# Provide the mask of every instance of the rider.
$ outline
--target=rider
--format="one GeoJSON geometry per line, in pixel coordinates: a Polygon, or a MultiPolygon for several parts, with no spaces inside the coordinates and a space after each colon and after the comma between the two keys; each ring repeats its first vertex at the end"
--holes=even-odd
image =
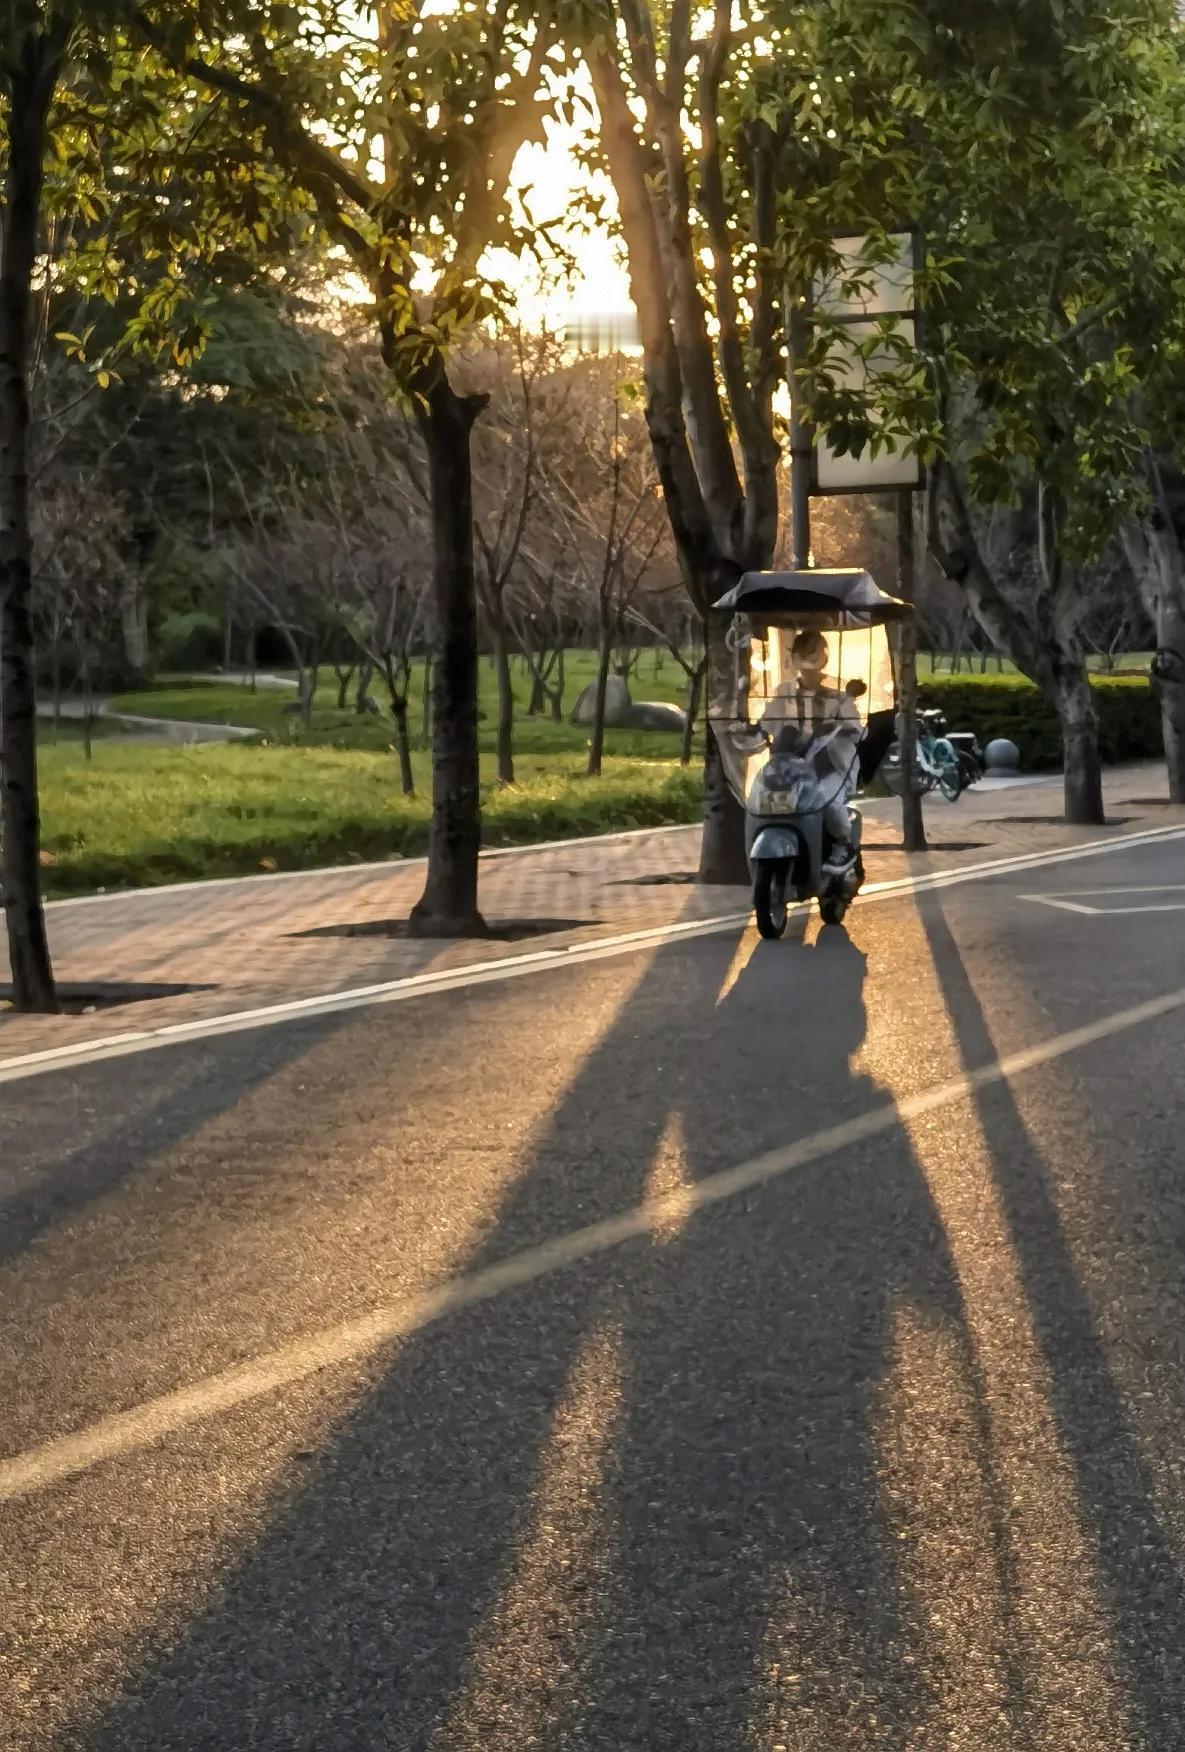
{"type": "Polygon", "coordinates": [[[857,750],[864,729],[852,694],[836,685],[825,673],[829,657],[829,645],[821,632],[811,628],[797,635],[791,650],[792,676],[778,686],[762,717],[763,726],[782,725],[779,742],[785,737],[797,744],[797,751],[810,758],[822,785],[833,784],[833,792],[823,812],[823,827],[831,844],[821,869],[828,875],[844,874],[855,858],[847,801],[856,786],[857,750]]]}

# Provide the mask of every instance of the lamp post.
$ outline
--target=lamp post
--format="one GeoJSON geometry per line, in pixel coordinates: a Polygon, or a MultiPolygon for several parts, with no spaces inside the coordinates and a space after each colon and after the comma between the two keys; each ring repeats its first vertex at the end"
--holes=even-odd
{"type": "MultiPolygon", "coordinates": [[[[917,338],[916,276],[920,244],[916,231],[903,230],[878,238],[874,248],[868,235],[845,233],[832,238],[836,261],[811,287],[810,307],[814,315],[837,325],[857,343],[839,364],[840,375],[850,387],[863,387],[880,364],[891,368],[897,356],[889,345],[868,344],[887,330],[913,348],[917,338]]],[[[796,425],[793,411],[800,394],[796,381],[810,320],[801,303],[797,332],[788,309],[789,356],[791,363],[791,454],[795,565],[810,563],[799,559],[799,504],[805,506],[806,552],[809,556],[809,494],[892,493],[897,507],[898,595],[912,603],[915,588],[913,496],[923,484],[919,458],[887,443],[874,457],[868,447],[860,456],[838,455],[823,433],[805,445],[805,463],[795,442],[796,425]]],[[[902,775],[903,841],[906,852],[926,849],[922,803],[915,776],[917,736],[917,630],[913,616],[901,623],[898,644],[899,734],[902,775]]]]}

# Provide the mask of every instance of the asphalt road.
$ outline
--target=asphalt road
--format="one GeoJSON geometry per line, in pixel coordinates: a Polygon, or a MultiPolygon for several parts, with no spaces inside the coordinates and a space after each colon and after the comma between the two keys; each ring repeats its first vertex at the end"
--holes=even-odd
{"type": "Polygon", "coordinates": [[[156,1051],[0,1089],[0,1651],[0,1746],[113,1752],[521,1752],[829,1752],[833,1747],[1108,1752],[1185,1746],[1185,1006],[1185,911],[1121,910],[1185,905],[1185,840],[855,908],[850,927],[772,946],[729,933],[480,989],[156,1051]],[[1160,997],[1164,1013],[1122,1023],[1122,1013],[1160,997]]]}

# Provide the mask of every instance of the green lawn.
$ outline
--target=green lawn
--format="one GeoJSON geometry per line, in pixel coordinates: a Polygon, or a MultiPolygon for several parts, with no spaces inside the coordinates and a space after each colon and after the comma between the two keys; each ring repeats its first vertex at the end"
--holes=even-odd
{"type": "MultiPolygon", "coordinates": [[[[43,739],[41,761],[47,891],[59,895],[112,887],[423,854],[426,849],[431,777],[429,752],[416,744],[413,755],[418,796],[401,797],[389,719],[339,711],[332,674],[319,688],[309,729],[284,708],[295,700],[292,690],[179,679],[113,700],[113,709],[143,715],[255,727],[260,742],[190,747],[133,745],[108,737],[88,764],[73,738],[43,739]]],[[[686,772],[678,765],[679,739],[676,735],[610,731],[601,780],[586,778],[587,730],[526,714],[530,679],[516,667],[515,787],[501,791],[494,782],[495,680],[487,662],[480,672],[481,741],[486,845],[497,846],[698,819],[700,800],[699,760],[686,772]]],[[[635,699],[680,699],[683,673],[669,656],[657,675],[648,656],[631,684],[635,699]]],[[[570,652],[565,713],[595,672],[592,652],[570,652]]],[[[412,684],[412,729],[419,731],[420,675],[412,684]]]]}
{"type": "MultiPolygon", "coordinates": [[[[181,680],[113,699],[112,709],[136,714],[255,728],[270,741],[346,749],[386,750],[393,744],[390,716],[359,716],[351,706],[344,712],[337,708],[337,686],[330,670],[323,672],[308,731],[292,711],[295,690],[261,686],[256,692],[238,684],[181,680]]],[[[567,719],[581,690],[595,678],[595,656],[589,651],[569,651],[566,657],[567,676],[563,722],[553,723],[549,715],[529,717],[530,679],[516,662],[513,675],[516,698],[515,751],[516,755],[577,755],[587,747],[588,730],[572,726],[567,719]]],[[[683,703],[686,681],[677,663],[667,655],[657,676],[652,655],[645,654],[630,684],[633,698],[683,703]]],[[[677,757],[679,737],[659,734],[611,731],[607,745],[609,754],[637,759],[677,757]]],[[[480,741],[483,752],[493,752],[497,706],[496,681],[488,662],[483,660],[479,672],[480,741]]],[[[410,691],[410,720],[414,738],[419,728],[423,669],[417,665],[410,691]]],[[[382,707],[384,691],[376,679],[370,692],[382,707]]]]}
{"type": "MultiPolygon", "coordinates": [[[[40,759],[46,892],[55,897],[107,888],[418,855],[426,850],[429,803],[426,789],[413,801],[400,796],[394,757],[386,752],[248,744],[157,747],[104,741],[87,763],[78,745],[43,746],[40,759]]],[[[609,757],[600,780],[585,778],[579,753],[566,756],[522,756],[518,784],[510,790],[488,785],[484,796],[485,844],[506,845],[699,819],[701,777],[697,764],[684,771],[674,759],[609,757]]]]}
{"type": "MultiPolygon", "coordinates": [[[[426,849],[431,775],[428,751],[415,748],[416,799],[401,797],[389,721],[337,709],[335,683],[321,685],[309,731],[282,709],[294,700],[291,690],[179,679],[117,700],[116,708],[140,714],[254,726],[260,741],[192,747],[156,746],[110,734],[97,741],[91,762],[85,761],[75,724],[44,728],[40,751],[47,888],[50,895],[421,854],[426,849]]],[[[700,761],[681,769],[676,735],[609,732],[604,774],[598,782],[584,777],[587,731],[526,714],[528,679],[516,669],[519,710],[515,726],[516,786],[503,791],[494,784],[494,677],[485,662],[481,670],[481,737],[486,845],[506,845],[698,819],[700,803],[700,761]]],[[[930,690],[952,683],[964,692],[956,713],[984,735],[1012,734],[1035,769],[1057,759],[1056,723],[1033,689],[1018,685],[1015,670],[933,677],[929,662],[921,673],[930,690]]],[[[1147,683],[1118,683],[1101,690],[1107,759],[1135,758],[1128,720],[1137,706],[1150,721],[1141,731],[1145,741],[1159,734],[1154,703],[1143,700],[1147,683]]],[[[648,656],[631,684],[635,699],[680,699],[683,673],[669,657],[657,675],[648,656]]],[[[566,712],[594,672],[591,652],[570,652],[566,712]]],[[[418,677],[413,689],[412,730],[418,728],[418,677]]]]}

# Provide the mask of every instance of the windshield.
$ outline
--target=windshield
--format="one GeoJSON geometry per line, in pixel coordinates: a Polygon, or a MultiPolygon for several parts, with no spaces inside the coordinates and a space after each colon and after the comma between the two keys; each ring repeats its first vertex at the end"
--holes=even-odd
{"type": "Polygon", "coordinates": [[[803,616],[779,625],[763,624],[754,617],[735,617],[727,638],[734,660],[728,681],[723,674],[708,707],[731,787],[742,801],[750,798],[768,762],[802,761],[825,789],[841,789],[854,775],[860,746],[870,715],[894,710],[894,682],[889,642],[884,626],[843,630],[817,617],[803,616]]]}

